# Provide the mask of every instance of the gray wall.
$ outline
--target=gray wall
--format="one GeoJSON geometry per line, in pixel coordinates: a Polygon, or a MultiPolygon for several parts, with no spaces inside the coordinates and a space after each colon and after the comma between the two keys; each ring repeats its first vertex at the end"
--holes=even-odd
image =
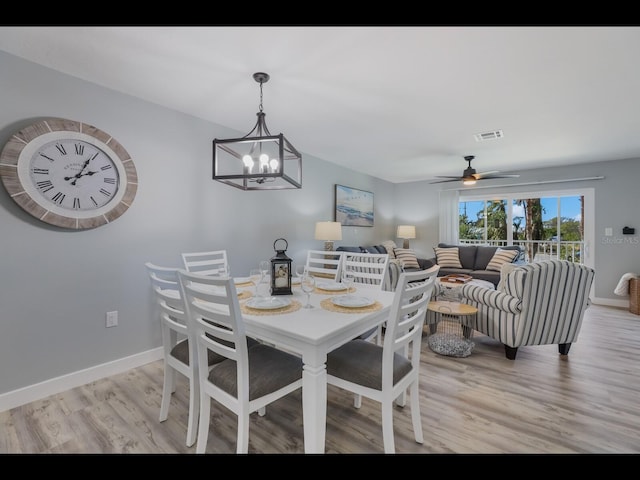
{"type": "MultiPolygon", "coordinates": [[[[122,143],[136,163],[139,180],[137,196],[127,212],[111,224],[88,231],[65,231],[34,219],[24,211],[0,188],[0,246],[2,250],[0,286],[0,394],[158,347],[162,342],[158,323],[152,316],[150,289],[143,263],[150,261],[163,265],[181,265],[180,252],[227,248],[233,273],[245,276],[261,260],[274,256],[273,241],[282,236],[289,242],[288,255],[296,261],[303,261],[307,248],[323,248],[323,242],[314,240],[315,221],[333,220],[334,184],[338,183],[374,192],[375,227],[345,227],[341,245],[362,244],[390,238],[394,230],[393,185],[304,154],[304,140],[289,138],[303,154],[303,189],[272,192],[245,192],[211,180],[212,138],[234,137],[247,132],[236,132],[91,84],[0,52],[0,146],[16,131],[44,117],[55,116],[89,123],[111,134],[122,143]],[[105,312],[119,311],[119,326],[105,329],[105,312]]],[[[247,128],[252,127],[252,117],[247,118],[247,128]]]]}
{"type": "MultiPolygon", "coordinates": [[[[375,195],[375,228],[345,227],[340,245],[365,245],[395,238],[395,226],[400,223],[416,224],[418,238],[410,242],[420,256],[429,257],[438,241],[438,190],[444,186],[422,182],[394,185],[304,154],[304,139],[289,138],[303,153],[303,189],[274,192],[244,192],[211,180],[211,140],[243,134],[91,84],[0,52],[0,146],[16,131],[46,116],[63,117],[92,124],[117,138],[135,160],[139,178],[139,190],[131,208],[113,223],[90,231],[71,232],[52,227],[29,216],[0,188],[0,245],[2,249],[0,288],[0,394],[158,347],[161,343],[159,326],[151,314],[152,306],[144,264],[147,260],[163,265],[180,265],[180,252],[226,248],[235,274],[245,274],[262,259],[273,257],[273,241],[280,236],[289,240],[288,256],[301,263],[308,248],[323,248],[313,237],[315,221],[333,219],[335,183],[372,191],[375,195]],[[119,311],[119,327],[105,329],[105,311],[119,311]]],[[[613,298],[612,291],[622,272],[640,270],[637,244],[599,245],[604,226],[613,226],[616,237],[625,224],[640,229],[636,181],[640,176],[640,163],[636,160],[586,165],[578,175],[573,167],[524,172],[519,181],[595,175],[604,175],[606,179],[592,184],[596,191],[596,295],[613,298]]]]}

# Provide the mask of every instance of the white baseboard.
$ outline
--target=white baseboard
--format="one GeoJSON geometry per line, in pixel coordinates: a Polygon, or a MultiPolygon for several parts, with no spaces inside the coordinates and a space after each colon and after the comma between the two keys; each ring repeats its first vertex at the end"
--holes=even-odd
{"type": "Polygon", "coordinates": [[[629,306],[629,299],[627,298],[619,299],[621,300],[616,299],[604,298],[592,297],[591,301],[593,304],[600,305],[617,307],[628,308],[629,306]]]}
{"type": "Polygon", "coordinates": [[[0,412],[44,398],[97,380],[126,371],[163,358],[163,348],[159,347],[154,349],[68,374],[41,382],[33,385],[9,392],[0,395],[0,412]]]}

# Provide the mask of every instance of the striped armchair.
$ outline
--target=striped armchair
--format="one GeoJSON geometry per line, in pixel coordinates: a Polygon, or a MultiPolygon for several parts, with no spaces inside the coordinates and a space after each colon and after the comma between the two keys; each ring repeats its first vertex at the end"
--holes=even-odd
{"type": "Polygon", "coordinates": [[[561,260],[551,260],[524,265],[507,274],[501,290],[492,290],[472,285],[466,285],[461,288],[461,302],[478,308],[474,329],[504,343],[506,356],[509,360],[514,360],[519,346],[557,344],[561,355],[567,355],[571,344],[577,340],[586,308],[590,305],[589,292],[593,282],[595,271],[590,267],[561,260]]]}

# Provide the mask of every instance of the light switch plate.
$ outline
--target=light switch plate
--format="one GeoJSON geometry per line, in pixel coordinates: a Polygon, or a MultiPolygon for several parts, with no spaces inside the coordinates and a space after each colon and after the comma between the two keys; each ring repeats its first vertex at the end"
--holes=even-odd
{"type": "Polygon", "coordinates": [[[605,230],[605,236],[612,236],[613,234],[613,232],[612,227],[606,227],[605,230]]]}

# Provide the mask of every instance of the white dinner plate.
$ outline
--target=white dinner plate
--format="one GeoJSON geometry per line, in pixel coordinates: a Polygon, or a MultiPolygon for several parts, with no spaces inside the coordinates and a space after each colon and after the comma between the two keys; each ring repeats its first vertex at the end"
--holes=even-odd
{"type": "Polygon", "coordinates": [[[234,277],[234,281],[235,285],[239,285],[249,283],[251,282],[251,278],[249,277],[234,277]]]}
{"type": "Polygon", "coordinates": [[[374,304],[376,300],[366,297],[362,296],[350,295],[344,295],[342,296],[337,296],[332,298],[332,303],[339,306],[351,308],[356,308],[369,306],[374,304]]]}
{"type": "Polygon", "coordinates": [[[332,291],[343,291],[347,289],[345,285],[341,283],[337,282],[317,282],[317,287],[323,290],[332,291]]]}
{"type": "Polygon", "coordinates": [[[279,297],[275,297],[254,297],[248,300],[245,305],[251,308],[265,310],[269,310],[281,308],[289,306],[291,304],[291,300],[287,298],[279,297]]]}

